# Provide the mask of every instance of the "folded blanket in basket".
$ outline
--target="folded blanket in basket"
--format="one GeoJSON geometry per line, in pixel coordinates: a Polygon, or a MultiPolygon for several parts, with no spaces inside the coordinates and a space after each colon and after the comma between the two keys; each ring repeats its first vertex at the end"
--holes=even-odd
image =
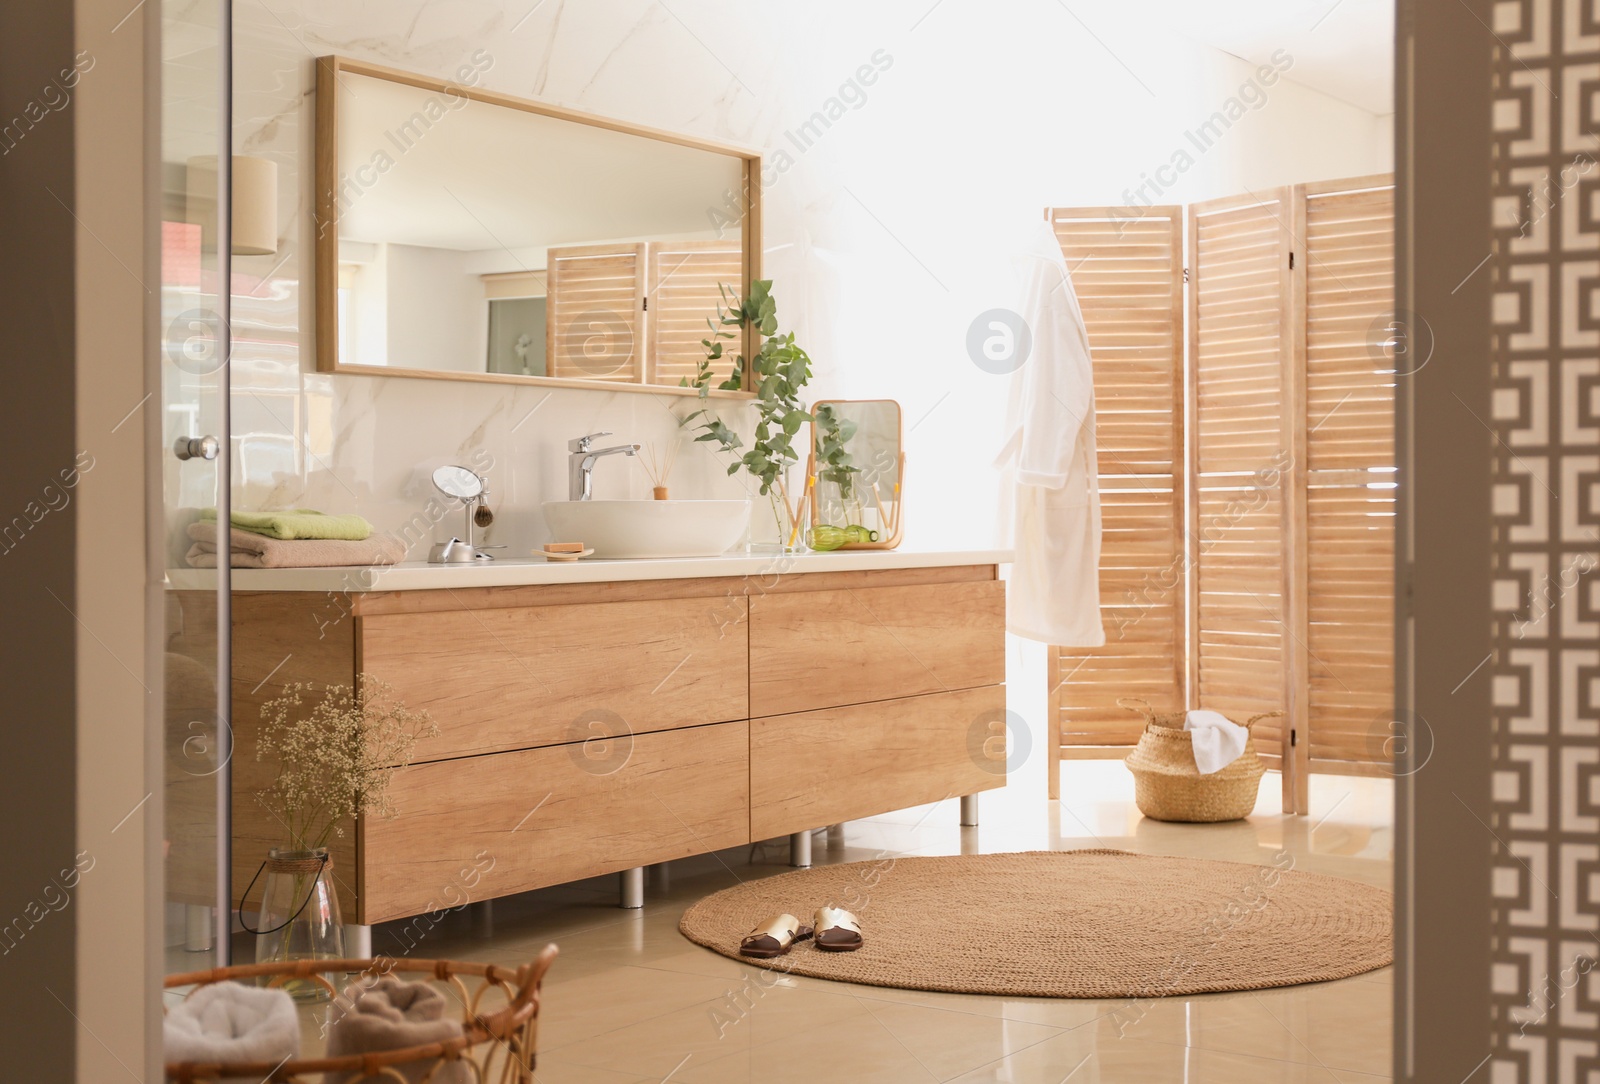
{"type": "Polygon", "coordinates": [[[1183,728],[1191,733],[1191,743],[1197,767],[1201,775],[1213,774],[1226,767],[1242,755],[1249,736],[1249,729],[1234,723],[1216,711],[1199,709],[1187,711],[1183,728]]]}
{"type": "MultiPolygon", "coordinates": [[[[450,1004],[442,992],[424,982],[406,982],[389,975],[374,981],[352,982],[332,1007],[326,1052],[329,1057],[377,1053],[453,1039],[463,1034],[460,1022],[445,1016],[450,1004]]],[[[430,1080],[430,1084],[469,1084],[474,1078],[471,1068],[459,1061],[445,1062],[431,1079],[426,1076],[438,1059],[426,1058],[413,1064],[401,1064],[390,1067],[408,1081],[430,1080]]],[[[328,1073],[323,1084],[337,1084],[364,1079],[361,1075],[328,1073]]]]}
{"type": "MultiPolygon", "coordinates": [[[[234,511],[230,513],[230,525],[237,529],[282,540],[307,539],[361,541],[372,533],[372,525],[362,517],[354,514],[330,515],[311,509],[290,509],[252,512],[234,511]]],[[[202,511],[202,520],[214,522],[217,517],[215,508],[202,511]]]]}
{"type": "MultiPolygon", "coordinates": [[[[167,1012],[163,1023],[165,1061],[229,1065],[251,1063],[279,1064],[298,1053],[301,1028],[290,995],[279,989],[265,989],[234,982],[221,982],[202,986],[193,995],[167,1012]]],[[[221,1084],[259,1084],[261,1073],[246,1076],[223,1076],[221,1084]]]]}
{"type": "MultiPolygon", "coordinates": [[[[255,568],[357,566],[397,564],[405,559],[406,547],[399,539],[386,535],[375,535],[362,541],[334,540],[281,540],[232,528],[229,533],[232,568],[255,568]]],[[[219,526],[214,522],[197,522],[188,526],[188,534],[193,543],[185,558],[191,567],[204,568],[217,567],[219,526]]]]}

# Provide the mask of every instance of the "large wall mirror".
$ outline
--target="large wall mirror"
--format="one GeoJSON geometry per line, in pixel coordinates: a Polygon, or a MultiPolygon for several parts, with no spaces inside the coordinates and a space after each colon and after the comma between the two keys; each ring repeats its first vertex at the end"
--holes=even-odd
{"type": "MultiPolygon", "coordinates": [[[[492,61],[481,51],[445,81],[337,57],[318,59],[316,142],[317,368],[329,372],[678,391],[696,373],[709,318],[716,317],[723,288],[741,297],[759,273],[759,154],[485,91],[477,85],[492,61]]],[[[713,386],[731,374],[715,371],[713,386]]]]}

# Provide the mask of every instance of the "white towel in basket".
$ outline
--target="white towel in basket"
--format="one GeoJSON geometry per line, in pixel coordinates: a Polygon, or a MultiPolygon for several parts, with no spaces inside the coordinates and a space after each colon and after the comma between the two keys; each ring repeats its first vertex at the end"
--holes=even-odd
{"type": "MultiPolygon", "coordinates": [[[[282,990],[260,988],[233,982],[221,982],[205,985],[165,1014],[163,1032],[165,1061],[235,1064],[258,1062],[277,1064],[297,1055],[301,1033],[292,998],[282,990]]],[[[222,1078],[220,1084],[259,1084],[260,1074],[222,1078]]]]}
{"type": "Polygon", "coordinates": [[[1197,767],[1201,775],[1213,774],[1228,766],[1243,753],[1249,734],[1247,728],[1237,725],[1218,712],[1200,709],[1187,711],[1183,728],[1191,733],[1191,742],[1197,767]]]}

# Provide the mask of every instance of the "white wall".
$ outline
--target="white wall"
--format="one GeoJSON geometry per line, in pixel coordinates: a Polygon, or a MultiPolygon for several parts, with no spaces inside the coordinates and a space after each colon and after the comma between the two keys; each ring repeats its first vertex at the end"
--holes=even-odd
{"type": "MultiPolygon", "coordinates": [[[[908,545],[981,544],[995,537],[993,457],[1005,399],[1004,379],[981,372],[965,354],[966,327],[980,311],[1012,302],[1009,241],[1048,205],[1125,203],[1167,163],[1192,131],[1254,77],[1254,66],[1139,22],[1136,5],[1123,23],[1097,16],[1092,35],[1060,4],[823,3],[756,5],[680,0],[670,12],[645,0],[531,3],[532,15],[485,0],[274,3],[271,12],[250,0],[238,12],[236,133],[241,150],[279,161],[283,244],[277,256],[237,259],[240,274],[270,275],[237,310],[236,382],[299,396],[303,409],[275,414],[310,453],[294,475],[239,478],[240,506],[304,505],[361,512],[383,528],[409,519],[430,496],[419,471],[487,451],[500,519],[491,536],[522,550],[545,539],[539,500],[564,497],[566,440],[602,428],[634,440],[670,440],[676,397],[315,374],[312,353],[310,178],[314,54],[338,53],[444,76],[480,47],[494,59],[483,80],[489,88],[765,149],[772,183],[765,193],[765,249],[783,326],[795,328],[816,362],[815,397],[894,397],[904,404],[908,437],[908,545]],[[836,97],[845,113],[803,151],[791,132],[836,97]]],[[[1293,83],[1293,65],[1259,100],[1159,196],[1174,203],[1389,168],[1388,121],[1293,83]]],[[[721,496],[739,492],[701,445],[679,457],[674,495],[721,496]]],[[[599,466],[597,494],[644,496],[645,479],[620,458],[599,466]]]]}
{"type": "Polygon", "coordinates": [[[486,347],[487,311],[483,281],[466,267],[475,254],[471,252],[385,243],[381,246],[385,266],[384,287],[387,323],[386,364],[396,367],[483,372],[486,347]]]}

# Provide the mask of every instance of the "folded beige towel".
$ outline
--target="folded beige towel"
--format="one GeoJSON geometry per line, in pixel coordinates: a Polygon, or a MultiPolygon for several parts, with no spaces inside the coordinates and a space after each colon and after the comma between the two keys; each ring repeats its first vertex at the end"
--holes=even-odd
{"type": "MultiPolygon", "coordinates": [[[[185,1001],[168,1011],[163,1022],[165,1060],[211,1064],[280,1063],[298,1053],[300,1037],[299,1019],[290,996],[279,989],[264,989],[233,982],[223,982],[203,986],[185,1001]]],[[[260,1076],[223,1076],[220,1084],[259,1084],[260,1076]]]]}
{"type": "MultiPolygon", "coordinates": [[[[282,540],[236,529],[230,529],[231,566],[237,568],[272,568],[388,565],[402,562],[407,554],[405,544],[393,536],[376,534],[362,541],[340,540],[282,540]]],[[[195,522],[188,527],[188,534],[193,543],[185,558],[192,568],[217,568],[218,526],[216,522],[195,522]]]]}
{"type": "MultiPolygon", "coordinates": [[[[328,1057],[376,1053],[452,1039],[462,1035],[461,1023],[445,1016],[450,1003],[439,990],[425,982],[406,982],[390,975],[377,980],[351,983],[332,1006],[326,1053],[328,1057]]],[[[445,1062],[429,1080],[429,1084],[470,1084],[474,1077],[471,1069],[459,1061],[445,1062]]],[[[408,1081],[422,1081],[439,1059],[425,1059],[413,1065],[402,1064],[390,1068],[408,1081]]],[[[328,1073],[323,1084],[339,1084],[368,1078],[359,1075],[328,1073]]]]}

